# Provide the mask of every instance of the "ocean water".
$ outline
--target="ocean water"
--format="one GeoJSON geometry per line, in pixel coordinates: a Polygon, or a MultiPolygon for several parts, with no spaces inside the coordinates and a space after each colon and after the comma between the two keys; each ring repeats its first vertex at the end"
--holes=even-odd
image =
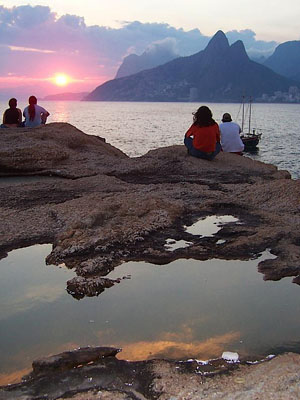
{"type": "MultiPolygon", "coordinates": [[[[56,101],[54,102],[40,102],[50,113],[49,122],[68,122],[74,125],[85,133],[102,136],[111,144],[122,150],[131,157],[141,156],[150,150],[160,147],[183,143],[183,136],[192,122],[192,114],[202,103],[159,103],[137,102],[72,102],[56,101]]],[[[289,170],[294,178],[300,178],[300,166],[298,162],[300,147],[300,104],[253,104],[251,126],[260,130],[262,134],[258,152],[249,156],[258,160],[274,164],[280,168],[289,170]]],[[[220,124],[223,112],[229,112],[235,121],[241,123],[241,104],[205,103],[211,108],[215,120],[220,124]]],[[[3,111],[7,108],[5,102],[0,102],[0,106],[3,111]]],[[[19,102],[19,106],[22,110],[27,105],[23,102],[19,102]]]]}
{"type": "MultiPolygon", "coordinates": [[[[131,262],[122,264],[111,273],[111,278],[128,277],[98,297],[76,300],[65,291],[66,281],[75,275],[73,271],[45,264],[45,258],[52,251],[50,244],[15,250],[0,262],[0,385],[17,381],[29,370],[32,360],[39,357],[87,345],[104,345],[121,346],[123,350],[118,357],[131,360],[166,357],[180,359],[195,357],[203,359],[220,357],[223,351],[235,351],[245,358],[260,357],[273,353],[300,350],[299,334],[300,326],[299,314],[300,298],[299,286],[291,283],[292,278],[285,278],[278,282],[265,282],[262,275],[256,271],[259,260],[274,257],[267,250],[256,259],[245,261],[210,260],[206,261],[178,260],[165,266],[131,262]]],[[[192,122],[192,113],[201,104],[191,103],[46,102],[41,103],[51,114],[48,122],[61,121],[71,123],[86,133],[105,137],[108,142],[122,150],[131,157],[141,156],[151,149],[182,143],[184,134],[192,122]]],[[[254,104],[253,125],[264,132],[257,153],[249,155],[259,160],[272,163],[283,169],[289,170],[294,178],[300,178],[300,167],[298,162],[300,147],[300,105],[264,104],[254,104]]],[[[224,112],[230,112],[235,120],[239,114],[239,104],[222,104],[208,103],[218,123],[224,112]]],[[[172,244],[165,244],[172,252],[172,244]]],[[[4,111],[7,104],[0,103],[4,111]]],[[[189,244],[179,242],[174,246],[189,244]]],[[[26,105],[19,102],[20,109],[26,105]]]]}

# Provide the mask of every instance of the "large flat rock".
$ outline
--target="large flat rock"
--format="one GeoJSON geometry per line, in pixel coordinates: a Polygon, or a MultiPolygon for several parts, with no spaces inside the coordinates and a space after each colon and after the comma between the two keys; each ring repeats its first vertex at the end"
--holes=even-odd
{"type": "MultiPolygon", "coordinates": [[[[212,360],[205,363],[194,360],[183,362],[175,362],[164,360],[156,360],[135,362],[121,361],[110,355],[106,350],[102,358],[91,362],[87,365],[73,367],[68,370],[59,368],[55,371],[51,368],[29,376],[21,383],[0,388],[0,400],[7,400],[19,399],[26,400],[45,399],[49,400],[62,399],[78,400],[115,399],[181,400],[185,399],[230,400],[234,399],[253,400],[298,400],[300,396],[300,355],[289,353],[251,365],[244,363],[231,364],[221,359],[212,360]]],[[[54,360],[55,364],[63,356],[59,355],[54,360]]]]}
{"type": "MultiPolygon", "coordinates": [[[[288,171],[280,171],[274,166],[232,154],[221,153],[213,162],[189,157],[184,146],[172,146],[154,150],[141,157],[131,158],[99,138],[85,134],[69,124],[57,123],[34,129],[9,129],[1,131],[0,168],[0,216],[0,256],[4,257],[9,250],[37,243],[53,243],[53,248],[47,259],[48,263],[65,264],[76,271],[77,276],[68,285],[70,294],[78,297],[98,295],[115,283],[102,277],[123,261],[142,260],[163,264],[181,258],[192,258],[203,260],[214,258],[247,260],[256,257],[267,248],[277,257],[259,263],[259,269],[266,279],[280,279],[286,276],[293,276],[299,285],[300,267],[300,181],[292,180],[288,171]],[[223,226],[218,233],[209,238],[190,234],[183,227],[211,215],[231,215],[240,220],[223,226]],[[166,238],[189,241],[191,246],[170,252],[165,249],[166,238]]],[[[151,364],[151,379],[159,399],[196,398],[195,387],[200,392],[206,388],[207,398],[257,398],[257,386],[265,395],[258,395],[262,399],[292,399],[299,394],[299,356],[287,355],[256,367],[242,367],[242,381],[238,372],[232,378],[220,377],[215,381],[201,380],[197,374],[192,378],[177,375],[172,363],[151,364]],[[153,380],[158,367],[166,381],[153,380]],[[286,384],[291,397],[280,397],[286,384]],[[287,378],[278,379],[283,366],[287,372],[287,378]],[[178,385],[168,386],[169,375],[178,385]],[[183,381],[186,390],[180,393],[183,381]]],[[[139,398],[151,398],[147,393],[144,380],[135,390],[140,390],[139,398]]],[[[125,362],[110,361],[117,372],[125,368],[125,362]]],[[[133,394],[123,397],[124,391],[113,393],[120,398],[135,398],[133,394]]],[[[84,384],[84,390],[92,390],[89,398],[95,398],[93,388],[84,384]]],[[[150,368],[147,362],[142,368],[150,368]]]]}
{"type": "Polygon", "coordinates": [[[48,259],[49,263],[65,263],[70,267],[75,267],[81,287],[87,286],[93,277],[104,275],[121,262],[127,260],[142,259],[165,264],[179,257],[191,257],[205,259],[216,257],[228,259],[248,259],[269,248],[278,258],[262,262],[259,267],[267,279],[279,279],[285,276],[295,276],[298,283],[300,270],[299,262],[300,224],[299,212],[300,182],[292,179],[287,171],[279,171],[275,166],[232,154],[222,153],[212,162],[188,156],[184,146],[173,146],[154,150],[141,157],[132,159],[99,138],[85,134],[69,124],[56,123],[33,129],[15,129],[3,130],[3,145],[0,152],[0,175],[24,176],[18,184],[10,184],[2,177],[0,184],[6,189],[1,191],[0,204],[2,219],[0,234],[2,254],[11,249],[31,244],[53,242],[53,250],[48,259]],[[184,232],[183,226],[205,216],[231,214],[241,221],[224,228],[210,242],[184,232]],[[170,253],[164,248],[165,238],[174,236],[194,242],[193,246],[170,253]],[[27,183],[27,175],[51,175],[52,179],[41,178],[27,183]],[[216,246],[216,240],[225,238],[224,244],[216,246]],[[84,282],[85,276],[90,281],[84,282]]]}
{"type": "Polygon", "coordinates": [[[29,175],[35,174],[65,176],[73,178],[92,175],[110,163],[110,158],[127,158],[127,156],[119,150],[106,143],[104,139],[98,136],[87,135],[68,123],[53,123],[33,128],[1,129],[0,170],[0,176],[17,175],[29,175]]]}

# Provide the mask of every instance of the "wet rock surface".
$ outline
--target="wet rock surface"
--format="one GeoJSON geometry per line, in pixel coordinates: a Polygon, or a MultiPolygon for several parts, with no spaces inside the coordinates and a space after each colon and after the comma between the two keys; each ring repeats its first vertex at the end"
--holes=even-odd
{"type": "Polygon", "coordinates": [[[80,349],[73,352],[64,353],[33,362],[33,372],[29,375],[25,377],[22,383],[5,387],[0,390],[0,399],[56,399],[61,397],[66,398],[73,397],[74,394],[79,393],[83,395],[91,390],[99,399],[99,391],[104,389],[110,393],[111,398],[115,398],[113,394],[124,394],[129,397],[124,398],[136,398],[134,393],[139,393],[142,398],[149,398],[149,387],[152,377],[152,373],[149,368],[150,362],[144,362],[133,363],[117,360],[114,356],[119,350],[117,348],[94,348],[80,349]]]}
{"type": "Polygon", "coordinates": [[[119,280],[114,280],[105,278],[97,277],[91,278],[75,277],[67,282],[67,291],[76,298],[80,299],[86,296],[88,297],[92,297],[101,293],[107,288],[112,287],[115,283],[119,283],[119,280]]]}
{"type": "Polygon", "coordinates": [[[37,361],[33,364],[35,370],[20,383],[0,388],[0,400],[18,399],[27,400],[48,399],[46,400],[65,399],[89,400],[96,399],[157,399],[162,400],[179,399],[232,399],[239,398],[253,400],[258,398],[265,400],[299,399],[300,391],[300,355],[289,353],[274,358],[250,365],[245,362],[231,363],[221,359],[217,359],[205,362],[197,360],[193,360],[178,362],[163,360],[156,360],[133,362],[119,360],[114,357],[119,349],[100,348],[94,349],[90,348],[90,363],[87,350],[70,352],[37,361]],[[79,364],[84,358],[85,365],[79,364]]]}
{"type": "Polygon", "coordinates": [[[32,378],[40,375],[45,375],[49,373],[54,373],[77,367],[80,365],[96,362],[106,357],[114,357],[120,350],[120,349],[109,347],[88,347],[84,348],[81,348],[71,351],[64,352],[57,355],[51,356],[36,360],[32,364],[33,371],[32,372],[32,378]]]}
{"type": "MultiPolygon", "coordinates": [[[[2,145],[0,151],[0,209],[1,215],[0,238],[0,256],[4,258],[9,250],[38,243],[53,243],[53,250],[46,259],[49,264],[63,264],[76,271],[77,277],[67,284],[70,293],[76,297],[98,295],[117,282],[103,278],[115,267],[128,260],[143,260],[158,264],[165,264],[180,258],[192,258],[202,260],[213,258],[246,260],[257,256],[267,248],[277,257],[259,263],[259,271],[264,274],[264,278],[277,280],[287,276],[294,276],[294,283],[299,284],[300,274],[300,181],[292,180],[288,171],[279,171],[276,167],[232,154],[222,153],[212,162],[188,156],[184,146],[172,146],[151,151],[142,157],[130,158],[98,137],[87,135],[68,124],[56,123],[33,129],[9,129],[1,134],[2,145]],[[184,229],[200,219],[212,215],[232,215],[240,221],[226,224],[213,236],[192,235],[184,229]],[[167,239],[187,241],[190,246],[169,251],[166,246],[167,239]],[[18,181],[10,182],[9,177],[17,177],[18,181]],[[28,176],[36,178],[29,181],[28,176]]],[[[113,391],[120,398],[184,398],[177,394],[162,397],[166,386],[156,392],[148,381],[152,381],[154,365],[167,366],[172,369],[176,364],[150,361],[139,364],[142,383],[134,388],[140,395],[135,395],[132,389],[120,390],[115,386],[98,383],[95,387],[87,384],[88,375],[93,372],[92,379],[100,372],[93,366],[86,366],[89,372],[82,374],[83,369],[74,368],[71,373],[75,383],[69,388],[70,393],[80,396],[80,392],[92,391],[89,398],[95,398],[94,389],[113,391]]],[[[101,370],[109,371],[105,379],[115,383],[124,372],[127,380],[127,365],[130,371],[133,365],[110,357],[101,361],[104,365],[101,370]]],[[[52,383],[45,378],[33,378],[49,391],[56,390],[58,383],[52,383]]],[[[23,390],[29,382],[5,390],[5,397],[14,390],[23,390]]],[[[67,394],[58,391],[49,398],[58,398],[67,394]]],[[[263,365],[276,363],[279,357],[263,365]]],[[[66,382],[64,377],[56,377],[62,382],[66,382]]],[[[28,398],[38,398],[36,394],[31,394],[28,398]]]]}

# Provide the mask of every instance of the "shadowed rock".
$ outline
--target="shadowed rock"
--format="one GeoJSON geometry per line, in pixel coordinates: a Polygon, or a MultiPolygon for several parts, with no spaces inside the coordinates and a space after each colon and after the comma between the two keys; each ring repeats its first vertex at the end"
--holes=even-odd
{"type": "Polygon", "coordinates": [[[90,297],[96,296],[103,292],[107,288],[112,287],[115,283],[119,283],[119,281],[98,277],[91,278],[75,277],[67,282],[67,291],[74,297],[78,299],[85,297],[85,296],[90,297]]]}
{"type": "Polygon", "coordinates": [[[293,279],[293,283],[295,283],[299,285],[300,285],[300,275],[299,275],[293,279]]]}
{"type": "Polygon", "coordinates": [[[299,398],[299,377],[300,355],[289,353],[272,359],[268,359],[248,365],[247,363],[230,363],[220,359],[206,362],[195,360],[177,362],[164,360],[154,360],[135,362],[122,361],[110,356],[98,360],[95,364],[85,365],[81,368],[73,368],[55,373],[51,372],[46,375],[37,375],[28,380],[21,383],[0,388],[0,400],[7,400],[24,399],[29,400],[45,399],[50,400],[60,399],[81,400],[108,399],[155,400],[185,399],[230,400],[236,398],[247,400],[258,398],[262,400],[280,400],[284,399],[295,400],[299,398]]]}
{"type": "Polygon", "coordinates": [[[73,368],[79,365],[87,364],[92,362],[96,362],[106,357],[113,357],[122,350],[116,348],[110,347],[86,347],[84,348],[80,348],[72,351],[68,351],[55,355],[48,357],[46,357],[33,361],[32,365],[33,371],[31,376],[44,375],[53,372],[57,373],[57,372],[73,368]]]}

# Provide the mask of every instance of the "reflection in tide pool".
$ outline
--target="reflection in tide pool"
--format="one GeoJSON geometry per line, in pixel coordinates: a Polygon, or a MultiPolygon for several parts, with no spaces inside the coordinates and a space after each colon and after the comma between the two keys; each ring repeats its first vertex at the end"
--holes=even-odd
{"type": "MultiPolygon", "coordinates": [[[[87,298],[77,301],[64,290],[66,281],[74,275],[72,271],[52,266],[45,266],[44,260],[51,250],[51,246],[45,245],[14,251],[0,261],[0,310],[1,332],[0,349],[1,355],[0,384],[11,382],[14,377],[23,375],[23,370],[30,367],[32,359],[85,345],[107,345],[122,346],[123,350],[118,357],[133,360],[145,359],[149,357],[192,358],[205,359],[221,356],[223,351],[237,351],[241,356],[269,354],[275,346],[284,350],[299,339],[300,316],[299,286],[292,284],[290,277],[277,282],[264,282],[262,275],[257,272],[258,259],[246,262],[217,260],[202,261],[190,260],[178,260],[167,265],[159,266],[143,262],[127,262],[115,269],[108,277],[114,278],[131,275],[131,279],[125,279],[96,298],[87,298]]],[[[272,258],[271,254],[265,252],[259,259],[272,258]]]]}
{"type": "Polygon", "coordinates": [[[193,244],[192,242],[188,242],[184,240],[181,240],[167,239],[165,245],[166,250],[169,251],[173,251],[180,248],[184,248],[188,247],[193,244]]]}
{"type": "Polygon", "coordinates": [[[237,218],[230,215],[218,216],[213,215],[215,216],[209,216],[205,218],[201,219],[200,219],[195,223],[193,225],[185,227],[185,231],[191,234],[196,235],[200,235],[206,237],[210,237],[217,233],[221,228],[224,225],[228,223],[236,222],[240,221],[237,218]]]}
{"type": "MultiPolygon", "coordinates": [[[[225,224],[239,221],[239,219],[230,215],[216,216],[215,215],[199,219],[199,220],[190,226],[185,226],[185,231],[190,234],[194,235],[198,235],[204,237],[211,237],[219,231],[225,224]]],[[[167,251],[172,251],[176,250],[180,248],[184,248],[188,247],[194,243],[183,240],[176,240],[170,238],[166,240],[165,247],[167,251]]],[[[217,244],[225,243],[225,241],[219,240],[217,244]]]]}
{"type": "Polygon", "coordinates": [[[49,349],[56,348],[57,339],[54,332],[59,329],[59,323],[53,324],[55,318],[51,317],[56,311],[53,307],[60,302],[61,297],[65,295],[65,281],[71,279],[75,274],[65,268],[45,265],[45,258],[51,251],[52,245],[37,245],[26,248],[15,250],[9,253],[8,257],[0,260],[0,352],[1,356],[0,377],[0,385],[17,380],[27,372],[26,368],[30,367],[33,358],[41,355],[44,351],[48,353],[49,349]],[[19,374],[15,369],[22,370],[19,374]]]}
{"type": "Polygon", "coordinates": [[[74,277],[74,273],[64,268],[60,268],[53,266],[46,266],[44,260],[46,255],[50,253],[52,249],[52,245],[38,245],[30,247],[16,250],[9,253],[8,257],[0,261],[1,286],[0,295],[0,322],[14,315],[18,315],[36,308],[37,304],[51,303],[55,301],[64,294],[65,284],[65,280],[74,277]]]}
{"type": "Polygon", "coordinates": [[[156,357],[183,358],[187,357],[205,359],[221,356],[224,350],[237,351],[241,356],[262,355],[267,354],[281,343],[283,347],[297,342],[300,324],[297,314],[300,310],[299,287],[292,284],[290,277],[277,282],[264,282],[262,275],[257,272],[257,262],[267,258],[275,258],[269,252],[265,252],[259,259],[245,262],[237,261],[211,260],[203,262],[192,260],[178,260],[164,266],[157,266],[145,263],[126,263],[114,270],[108,277],[114,278],[129,274],[133,280],[122,281],[123,288],[115,293],[127,314],[123,316],[124,324],[129,323],[131,334],[128,338],[123,337],[119,343],[124,347],[118,358],[134,360],[156,357]],[[135,331],[138,321],[144,331],[144,340],[139,340],[140,334],[135,331]],[[127,292],[123,286],[128,286],[127,292]]]}

